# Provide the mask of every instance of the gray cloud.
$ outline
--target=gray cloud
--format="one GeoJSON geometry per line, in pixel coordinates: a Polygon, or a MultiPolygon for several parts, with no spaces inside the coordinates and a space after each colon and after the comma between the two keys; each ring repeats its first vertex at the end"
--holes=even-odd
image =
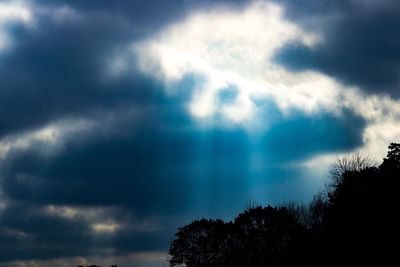
{"type": "Polygon", "coordinates": [[[293,44],[286,47],[276,56],[276,60],[288,68],[295,71],[307,69],[314,69],[334,77],[346,84],[358,86],[367,93],[385,93],[395,97],[399,97],[400,87],[400,41],[398,37],[400,33],[399,27],[400,19],[400,3],[396,1],[357,1],[350,0],[346,1],[304,1],[304,5],[300,5],[295,1],[288,1],[287,17],[321,32],[323,36],[323,42],[315,48],[310,49],[301,45],[293,44]]]}
{"type": "Polygon", "coordinates": [[[84,212],[73,217],[65,217],[47,212],[48,206],[39,206],[26,203],[10,203],[0,211],[0,247],[2,254],[0,261],[59,258],[65,257],[99,255],[111,256],[128,255],[133,251],[154,251],[165,250],[173,228],[171,221],[153,219],[161,225],[154,229],[149,222],[141,222],[142,218],[135,218],[133,214],[127,210],[115,208],[102,212],[94,209],[96,216],[83,216],[90,212],[92,208],[85,208],[84,212]],[[91,224],[104,221],[109,218],[117,220],[121,225],[116,232],[104,233],[99,233],[95,231],[91,224]]]}
{"type": "Polygon", "coordinates": [[[13,30],[15,42],[15,47],[4,55],[0,62],[0,72],[2,76],[0,87],[0,136],[32,128],[36,128],[63,117],[80,117],[89,116],[99,111],[109,110],[128,105],[144,105],[154,92],[155,83],[143,77],[138,78],[134,73],[129,77],[121,77],[119,81],[114,82],[106,82],[102,79],[107,57],[120,43],[126,41],[134,36],[132,25],[122,20],[115,20],[109,15],[93,14],[82,21],[74,21],[59,24],[49,17],[40,18],[34,30],[22,26],[13,30]]]}
{"type": "MultiPolygon", "coordinates": [[[[365,121],[350,111],[343,111],[344,116],[334,116],[329,114],[305,115],[299,112],[293,117],[285,117],[269,102],[264,115],[270,122],[271,129],[259,135],[256,145],[243,128],[204,127],[196,123],[189,115],[182,99],[188,96],[186,91],[172,97],[164,93],[163,85],[138,73],[135,69],[114,79],[106,79],[104,72],[108,57],[132,41],[157,31],[163,25],[178,19],[194,8],[205,8],[211,3],[200,4],[189,1],[37,1],[35,4],[61,6],[65,3],[80,13],[83,19],[61,23],[48,16],[39,17],[34,30],[22,25],[14,25],[8,30],[15,40],[13,49],[3,53],[0,62],[0,138],[17,135],[67,118],[71,121],[83,118],[95,123],[95,127],[85,132],[75,132],[61,141],[58,150],[50,155],[43,153],[46,142],[36,142],[25,148],[12,150],[0,163],[0,177],[1,199],[5,206],[0,206],[0,261],[58,258],[94,255],[127,255],[133,252],[165,250],[176,227],[186,223],[195,216],[230,216],[242,209],[251,196],[277,203],[294,196],[301,201],[309,198],[317,187],[301,175],[301,168],[285,168],[283,164],[301,161],[322,153],[348,151],[361,145],[365,121]],[[50,205],[62,212],[62,206],[97,213],[94,217],[77,215],[71,218],[44,212],[50,205]],[[92,222],[101,223],[117,222],[122,226],[114,233],[93,234],[92,222]],[[259,170],[252,165],[262,165],[259,170]]],[[[356,51],[366,33],[357,22],[345,32],[338,31],[350,22],[353,10],[346,13],[327,30],[335,36],[329,46],[301,54],[289,49],[282,52],[281,61],[291,56],[302,59],[298,65],[285,64],[293,69],[318,68],[351,83],[361,83],[369,79],[378,84],[380,64],[370,65],[364,63],[378,63],[386,55],[355,56],[355,64],[365,65],[363,74],[376,69],[378,76],[352,74],[353,64],[342,70],[334,60],[344,59],[356,51]],[[353,47],[349,47],[353,37],[357,39],[353,47]],[[328,62],[326,66],[319,62],[328,62]]],[[[312,8],[310,1],[310,10],[303,10],[302,14],[328,12],[324,3],[312,8]]],[[[302,15],[290,9],[294,18],[302,15]]],[[[387,58],[392,56],[393,50],[388,50],[387,58]]],[[[378,24],[375,35],[383,24],[378,24]]],[[[228,4],[225,0],[217,4],[228,4]]],[[[335,10],[343,10],[339,5],[335,10]]],[[[386,41],[390,37],[383,34],[386,41]]]]}
{"type": "Polygon", "coordinates": [[[107,255],[106,250],[113,249],[117,253],[126,255],[134,251],[144,251],[165,249],[176,227],[199,214],[207,216],[230,216],[244,207],[251,197],[263,196],[263,191],[270,192],[266,200],[278,202],[296,196],[300,200],[309,198],[316,188],[309,184],[306,191],[303,186],[307,183],[296,168],[291,169],[278,167],[284,162],[300,160],[325,151],[340,151],[352,149],[360,144],[363,121],[351,113],[346,116],[347,122],[328,116],[310,118],[301,116],[284,121],[281,117],[276,130],[267,132],[257,147],[264,165],[270,167],[252,171],[252,145],[246,133],[239,129],[217,129],[201,132],[187,119],[182,121],[184,110],[174,110],[177,106],[174,102],[171,106],[161,107],[139,119],[140,124],[129,117],[123,122],[103,126],[111,129],[116,128],[125,130],[101,134],[96,130],[78,134],[65,140],[58,152],[50,157],[41,152],[41,145],[33,144],[30,148],[12,151],[0,165],[0,184],[7,204],[0,221],[2,242],[14,245],[3,246],[3,252],[18,248],[15,253],[4,253],[5,257],[0,260],[64,257],[90,254],[107,255]],[[93,209],[105,208],[111,210],[88,220],[78,216],[73,220],[39,212],[50,205],[93,209]],[[125,225],[111,237],[99,235],[96,239],[91,234],[90,223],[109,220],[125,225]],[[14,229],[14,232],[29,233],[33,239],[10,236],[5,229],[14,229]],[[299,138],[304,141],[295,154],[289,147],[299,138]],[[47,244],[55,250],[46,250],[35,244],[47,244]],[[164,124],[158,123],[164,117],[164,124]],[[78,240],[84,240],[74,247],[78,240]]]}

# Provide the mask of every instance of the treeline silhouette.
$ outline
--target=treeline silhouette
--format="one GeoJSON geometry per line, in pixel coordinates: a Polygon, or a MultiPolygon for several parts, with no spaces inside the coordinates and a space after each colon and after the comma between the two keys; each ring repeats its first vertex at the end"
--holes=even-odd
{"type": "Polygon", "coordinates": [[[392,266],[398,264],[399,247],[398,242],[399,214],[400,144],[392,143],[389,147],[389,152],[381,165],[375,166],[368,158],[358,154],[339,160],[330,173],[330,183],[307,205],[292,203],[279,207],[252,207],[239,214],[233,221],[227,222],[220,220],[197,220],[179,229],[169,249],[170,259],[170,266],[207,267],[228,267],[289,266],[392,266]]]}

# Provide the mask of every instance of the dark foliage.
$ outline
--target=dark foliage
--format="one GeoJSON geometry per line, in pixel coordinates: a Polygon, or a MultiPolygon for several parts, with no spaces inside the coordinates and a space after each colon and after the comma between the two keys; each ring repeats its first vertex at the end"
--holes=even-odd
{"type": "Polygon", "coordinates": [[[398,196],[400,173],[400,144],[391,143],[387,156],[379,167],[374,166],[368,158],[357,154],[350,158],[340,159],[330,174],[331,183],[326,190],[316,195],[308,206],[292,203],[283,207],[252,207],[240,214],[232,222],[224,222],[220,220],[197,220],[179,229],[170,247],[170,266],[206,267],[243,266],[385,266],[392,262],[396,262],[397,248],[396,244],[399,221],[397,213],[400,200],[398,196]]]}

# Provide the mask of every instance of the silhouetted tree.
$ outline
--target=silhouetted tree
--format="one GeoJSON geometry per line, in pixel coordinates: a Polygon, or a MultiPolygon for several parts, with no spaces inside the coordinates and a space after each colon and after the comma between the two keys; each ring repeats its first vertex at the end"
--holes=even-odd
{"type": "Polygon", "coordinates": [[[176,235],[177,238],[171,244],[169,252],[172,257],[170,260],[170,265],[173,266],[183,264],[190,266],[217,266],[224,262],[223,256],[223,243],[226,238],[226,231],[224,222],[221,220],[207,220],[203,219],[201,220],[197,220],[186,226],[180,228],[176,235]]]}
{"type": "Polygon", "coordinates": [[[399,221],[397,212],[399,208],[400,152],[400,144],[391,143],[388,153],[382,164],[378,167],[368,158],[358,153],[350,157],[339,159],[337,164],[330,172],[331,183],[327,189],[316,195],[308,205],[290,203],[285,207],[252,207],[239,214],[234,221],[226,223],[220,220],[197,220],[179,229],[169,251],[171,256],[170,265],[173,266],[182,264],[189,267],[200,266],[236,267],[283,266],[333,267],[340,266],[388,266],[397,261],[397,248],[399,221]]]}
{"type": "Polygon", "coordinates": [[[234,222],[235,228],[242,247],[241,259],[240,266],[281,266],[285,265],[292,255],[294,251],[292,249],[297,241],[299,236],[304,232],[304,228],[292,214],[284,207],[276,208],[269,206],[264,208],[260,207],[252,208],[239,215],[234,222]]]}
{"type": "Polygon", "coordinates": [[[356,266],[367,266],[373,264],[382,265],[383,260],[391,258],[387,253],[390,249],[387,245],[389,238],[397,229],[393,222],[398,221],[393,211],[398,209],[399,199],[394,197],[398,194],[398,183],[400,176],[399,167],[399,144],[390,144],[388,155],[380,167],[374,167],[367,158],[353,157],[353,161],[349,161],[350,168],[342,169],[343,170],[328,195],[328,207],[324,216],[323,229],[319,238],[321,242],[320,247],[327,248],[320,252],[320,265],[331,266],[351,265],[356,266]]]}
{"type": "Polygon", "coordinates": [[[400,144],[395,143],[391,143],[389,146],[389,150],[387,154],[387,157],[385,158],[381,167],[384,168],[391,169],[395,169],[400,168],[400,144]]]}
{"type": "Polygon", "coordinates": [[[344,173],[359,172],[367,168],[372,167],[375,165],[372,160],[368,156],[364,155],[359,152],[356,152],[350,156],[341,158],[338,158],[336,163],[329,172],[329,176],[330,182],[329,186],[334,190],[343,182],[344,177],[344,173]]]}
{"type": "Polygon", "coordinates": [[[195,221],[188,225],[179,229],[176,235],[177,238],[172,242],[169,252],[171,256],[170,263],[171,266],[182,264],[189,266],[262,266],[266,264],[273,264],[280,267],[279,263],[287,262],[285,255],[289,253],[292,244],[296,241],[296,237],[303,231],[303,228],[296,218],[291,214],[287,208],[274,208],[269,206],[264,208],[260,207],[251,208],[240,214],[233,222],[225,223],[220,220],[215,221],[211,220],[205,220],[195,221]]]}

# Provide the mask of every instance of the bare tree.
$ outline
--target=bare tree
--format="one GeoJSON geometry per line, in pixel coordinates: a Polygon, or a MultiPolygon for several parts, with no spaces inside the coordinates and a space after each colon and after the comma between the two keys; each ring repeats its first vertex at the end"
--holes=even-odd
{"type": "Polygon", "coordinates": [[[328,205],[328,200],[327,196],[325,192],[321,192],[314,195],[310,203],[306,205],[301,203],[293,202],[286,203],[284,206],[287,207],[288,211],[296,218],[299,223],[308,229],[318,226],[322,224],[326,209],[328,205]]]}
{"type": "Polygon", "coordinates": [[[376,163],[367,155],[363,154],[359,152],[356,152],[351,155],[343,158],[338,158],[336,163],[333,167],[329,172],[329,178],[331,182],[328,186],[328,192],[330,188],[335,188],[343,182],[343,174],[347,172],[359,172],[368,168],[376,166],[376,163]]]}

